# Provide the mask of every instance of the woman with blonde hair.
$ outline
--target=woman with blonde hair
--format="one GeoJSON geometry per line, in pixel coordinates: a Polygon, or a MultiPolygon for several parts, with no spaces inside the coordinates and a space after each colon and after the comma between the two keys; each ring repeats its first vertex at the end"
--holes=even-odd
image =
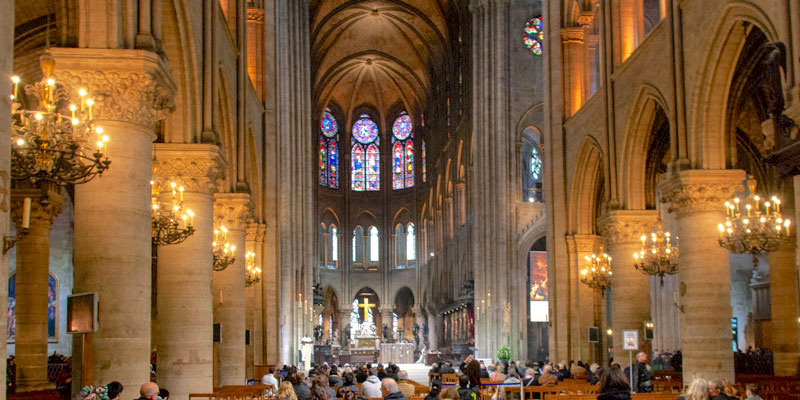
{"type": "Polygon", "coordinates": [[[699,378],[695,378],[689,386],[684,392],[677,400],[709,400],[708,389],[708,383],[706,380],[699,378]]]}
{"type": "Polygon", "coordinates": [[[278,400],[297,400],[292,383],[288,381],[285,381],[280,384],[276,398],[278,400]]]}

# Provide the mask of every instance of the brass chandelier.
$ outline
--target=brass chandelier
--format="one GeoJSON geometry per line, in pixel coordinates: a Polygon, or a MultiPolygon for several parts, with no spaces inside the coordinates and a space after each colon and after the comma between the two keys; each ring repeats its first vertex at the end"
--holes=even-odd
{"type": "Polygon", "coordinates": [[[791,242],[790,220],[782,217],[780,199],[773,195],[768,201],[756,194],[757,181],[751,176],[746,179],[747,192],[744,200],[737,197],[725,203],[726,211],[726,221],[717,226],[720,232],[719,244],[733,253],[752,255],[754,271],[758,266],[758,255],[776,250],[782,245],[791,242]]]}
{"type": "Polygon", "coordinates": [[[246,262],[245,277],[245,286],[250,287],[254,285],[260,281],[261,268],[256,266],[255,253],[251,252],[247,252],[245,258],[246,262]]]}
{"type": "Polygon", "coordinates": [[[214,271],[222,271],[235,262],[234,252],[237,246],[227,243],[227,234],[228,230],[224,225],[219,228],[214,230],[214,242],[212,242],[213,250],[213,267],[214,271]]]}
{"type": "Polygon", "coordinates": [[[584,268],[580,272],[581,276],[580,277],[581,282],[591,288],[601,290],[602,292],[611,287],[612,274],[611,267],[611,262],[612,258],[606,253],[602,253],[600,256],[593,254],[591,256],[585,256],[586,264],[584,268]]]}
{"type": "Polygon", "coordinates": [[[634,267],[639,271],[645,274],[659,277],[661,286],[663,286],[663,281],[664,275],[670,275],[678,273],[678,248],[673,244],[670,232],[664,232],[660,221],[650,234],[649,239],[647,235],[642,235],[641,239],[642,243],[641,251],[632,254],[635,260],[634,267]]]}
{"type": "Polygon", "coordinates": [[[24,99],[20,98],[20,77],[12,76],[13,90],[11,97],[12,128],[11,133],[11,177],[16,180],[33,182],[51,182],[60,186],[86,183],[107,170],[111,162],[108,157],[108,136],[104,133],[103,128],[95,124],[93,118],[94,101],[83,88],[78,91],[79,103],[72,103],[65,88],[61,86],[51,77],[55,62],[48,49],[39,59],[43,77],[39,82],[23,86],[29,101],[35,101],[35,106],[25,109],[24,99]]]}
{"type": "Polygon", "coordinates": [[[172,195],[171,203],[163,204],[158,201],[160,186],[151,180],[151,211],[152,241],[154,246],[163,246],[181,243],[191,236],[195,231],[193,224],[195,215],[192,210],[185,208],[183,202],[183,197],[184,187],[178,187],[174,182],[170,184],[172,195]]]}

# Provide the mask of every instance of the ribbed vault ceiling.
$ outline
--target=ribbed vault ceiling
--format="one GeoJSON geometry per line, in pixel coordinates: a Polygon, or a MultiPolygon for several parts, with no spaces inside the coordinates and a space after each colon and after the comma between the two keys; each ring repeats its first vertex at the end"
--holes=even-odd
{"type": "Polygon", "coordinates": [[[450,0],[319,0],[312,3],[312,61],[315,104],[321,107],[333,102],[339,105],[349,117],[358,105],[369,104],[377,107],[380,112],[387,112],[388,108],[400,104],[410,111],[418,109],[431,92],[431,83],[441,75],[448,47],[448,34],[444,16],[450,0]]]}

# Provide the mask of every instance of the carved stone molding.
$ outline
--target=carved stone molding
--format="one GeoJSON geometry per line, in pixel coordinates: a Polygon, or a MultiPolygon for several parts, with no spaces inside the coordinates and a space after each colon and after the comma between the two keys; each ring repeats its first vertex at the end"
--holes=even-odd
{"type": "Polygon", "coordinates": [[[227,229],[245,231],[252,211],[253,205],[249,194],[241,193],[216,193],[214,205],[214,221],[215,225],[224,225],[227,229]]]}
{"type": "Polygon", "coordinates": [[[602,237],[595,235],[583,235],[575,234],[575,235],[566,235],[567,249],[568,253],[593,253],[599,251],[600,246],[602,243],[602,237]]]}
{"type": "Polygon", "coordinates": [[[53,191],[47,191],[45,204],[41,203],[42,195],[42,189],[12,189],[11,196],[12,218],[19,231],[22,223],[24,200],[26,197],[31,199],[29,226],[34,227],[45,223],[48,227],[53,224],[54,217],[62,211],[63,199],[59,192],[53,191]]]}
{"type": "Polygon", "coordinates": [[[184,187],[187,192],[194,193],[213,194],[216,190],[218,181],[224,179],[226,164],[218,147],[214,145],[204,144],[189,144],[155,143],[154,148],[154,172],[155,178],[159,180],[163,187],[172,182],[184,187]]]}
{"type": "Polygon", "coordinates": [[[591,26],[592,23],[595,17],[595,13],[591,11],[581,11],[579,18],[578,16],[578,21],[577,21],[580,26],[585,27],[591,26]]]}
{"type": "Polygon", "coordinates": [[[606,246],[609,248],[619,244],[638,243],[642,235],[652,230],[658,219],[658,212],[655,210],[612,210],[599,219],[597,224],[601,234],[604,238],[606,246]]]}
{"type": "Polygon", "coordinates": [[[266,228],[266,224],[256,223],[251,223],[247,225],[246,232],[246,242],[254,244],[254,245],[263,244],[264,237],[266,228]]]}
{"type": "Polygon", "coordinates": [[[709,212],[724,212],[724,202],[736,196],[737,192],[743,191],[743,182],[745,178],[745,172],[741,170],[686,170],[680,172],[661,183],[659,187],[662,194],[661,202],[671,203],[668,211],[676,213],[678,218],[692,213],[709,212]]]}
{"type": "Polygon", "coordinates": [[[248,8],[247,13],[247,22],[263,23],[264,21],[264,10],[259,8],[248,8]]]}
{"type": "Polygon", "coordinates": [[[561,29],[562,42],[583,42],[584,38],[585,30],[581,27],[566,27],[561,29]]]}
{"type": "Polygon", "coordinates": [[[174,98],[175,86],[169,74],[168,68],[156,54],[142,50],[108,49],[76,49],[54,48],[52,52],[56,60],[56,66],[53,74],[55,80],[66,88],[71,100],[78,103],[78,90],[84,88],[95,102],[94,119],[126,122],[142,126],[152,130],[157,122],[165,118],[174,108],[174,98]]]}

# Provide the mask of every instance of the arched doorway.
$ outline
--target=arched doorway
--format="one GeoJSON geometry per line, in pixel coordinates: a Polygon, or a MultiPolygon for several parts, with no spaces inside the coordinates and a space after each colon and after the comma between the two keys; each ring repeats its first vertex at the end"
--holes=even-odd
{"type": "Polygon", "coordinates": [[[373,323],[376,327],[378,336],[382,337],[383,330],[380,321],[382,320],[380,310],[381,303],[377,293],[371,288],[367,287],[363,287],[355,295],[352,302],[352,309],[349,327],[350,331],[350,337],[355,338],[358,327],[365,321],[373,323]]]}
{"type": "Polygon", "coordinates": [[[415,316],[413,308],[415,301],[413,293],[408,287],[402,287],[397,293],[394,300],[393,321],[392,331],[394,335],[395,340],[402,342],[407,341],[414,341],[413,325],[415,320],[415,316]]]}
{"type": "Polygon", "coordinates": [[[328,342],[340,335],[340,329],[338,317],[338,297],[334,289],[330,286],[326,286],[323,290],[323,307],[316,323],[320,328],[318,341],[328,342]]]}

